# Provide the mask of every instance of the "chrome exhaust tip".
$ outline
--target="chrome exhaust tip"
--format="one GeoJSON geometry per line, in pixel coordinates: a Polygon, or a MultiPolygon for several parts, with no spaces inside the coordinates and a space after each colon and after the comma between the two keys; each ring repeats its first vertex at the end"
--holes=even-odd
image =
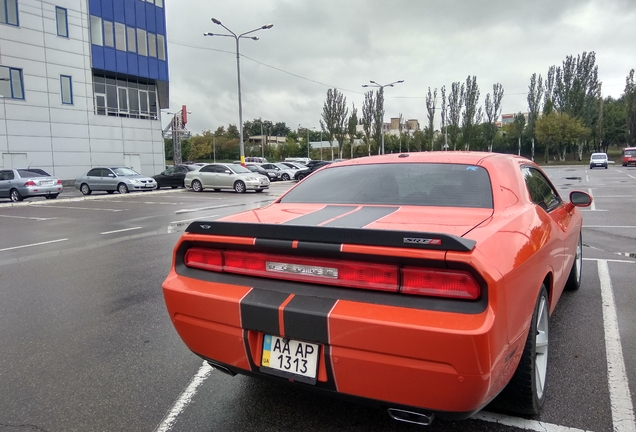
{"type": "Polygon", "coordinates": [[[400,409],[393,408],[389,408],[388,413],[392,419],[403,422],[425,426],[430,426],[434,419],[435,415],[431,413],[424,414],[426,413],[413,412],[400,409]]]}
{"type": "Polygon", "coordinates": [[[237,375],[226,367],[222,365],[216,363],[212,361],[207,360],[207,363],[213,368],[219,371],[228,375],[233,376],[237,375]]]}

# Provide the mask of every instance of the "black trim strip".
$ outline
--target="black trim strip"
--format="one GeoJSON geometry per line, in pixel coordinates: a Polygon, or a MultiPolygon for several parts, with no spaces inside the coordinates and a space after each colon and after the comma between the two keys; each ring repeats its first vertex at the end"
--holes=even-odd
{"type": "Polygon", "coordinates": [[[298,249],[307,250],[322,251],[337,252],[341,252],[341,244],[321,243],[299,241],[297,247],[298,249]]]}
{"type": "Polygon", "coordinates": [[[328,205],[321,209],[285,222],[284,225],[304,225],[315,226],[353,210],[357,208],[357,205],[340,206],[336,205],[328,205]]]}
{"type": "Polygon", "coordinates": [[[269,247],[290,249],[293,246],[292,241],[286,240],[264,239],[260,239],[258,237],[255,241],[255,245],[258,246],[269,247]]]}
{"type": "Polygon", "coordinates": [[[362,228],[398,210],[400,207],[379,207],[365,206],[355,212],[349,214],[325,224],[322,226],[329,227],[356,228],[362,228]]]}
{"type": "Polygon", "coordinates": [[[328,325],[328,314],[335,305],[337,300],[321,297],[313,297],[296,295],[292,299],[285,307],[283,311],[284,317],[284,322],[285,336],[292,339],[303,340],[325,344],[329,344],[328,325]]]}
{"type": "Polygon", "coordinates": [[[188,226],[186,232],[190,233],[272,239],[294,241],[294,240],[319,243],[350,244],[393,247],[421,249],[448,250],[467,252],[471,251],[477,243],[473,240],[464,238],[449,234],[411,231],[399,231],[357,228],[326,227],[320,226],[301,226],[278,224],[244,223],[213,221],[195,221],[188,226]],[[428,239],[439,239],[441,244],[428,244],[428,239]]]}
{"type": "Polygon", "coordinates": [[[278,310],[280,306],[287,298],[289,294],[275,291],[258,289],[252,289],[241,301],[240,305],[241,321],[243,329],[255,330],[275,335],[279,335],[280,331],[279,322],[279,314],[278,310]]]}

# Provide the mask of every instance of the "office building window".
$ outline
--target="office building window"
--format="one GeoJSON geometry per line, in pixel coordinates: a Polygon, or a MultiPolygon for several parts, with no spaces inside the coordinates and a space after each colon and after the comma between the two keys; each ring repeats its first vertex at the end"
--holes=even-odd
{"type": "Polygon", "coordinates": [[[13,99],[24,99],[24,95],[22,73],[23,70],[4,66],[0,66],[0,96],[13,99]]]}
{"type": "Polygon", "coordinates": [[[114,47],[114,27],[113,22],[107,21],[108,20],[103,20],[104,40],[104,46],[111,47],[115,48],[114,47]]]}
{"type": "Polygon", "coordinates": [[[68,22],[67,11],[65,8],[57,7],[56,5],[56,17],[57,35],[68,38],[68,22]]]}
{"type": "Polygon", "coordinates": [[[146,31],[142,29],[137,29],[137,39],[138,55],[148,56],[146,31]]]}
{"type": "Polygon", "coordinates": [[[156,4],[157,7],[163,7],[163,0],[156,0],[155,4],[156,4]]]}
{"type": "Polygon", "coordinates": [[[127,48],[128,52],[132,52],[135,53],[137,52],[136,41],[136,29],[132,27],[127,27],[127,48]]]}
{"type": "Polygon", "coordinates": [[[158,116],[157,98],[155,85],[139,81],[122,78],[113,78],[108,76],[95,74],[93,77],[93,83],[95,110],[95,114],[122,117],[156,120],[158,116]]]}
{"type": "Polygon", "coordinates": [[[158,34],[157,37],[158,57],[161,60],[166,60],[165,39],[163,35],[158,34]]]}
{"type": "Polygon", "coordinates": [[[0,0],[0,23],[8,24],[18,26],[18,13],[17,0],[0,0]]]}
{"type": "Polygon", "coordinates": [[[72,83],[72,76],[62,75],[60,76],[61,92],[61,96],[62,104],[73,104],[72,83]]]}
{"type": "Polygon", "coordinates": [[[115,46],[117,50],[126,51],[126,27],[123,23],[115,22],[115,46]]]}
{"type": "Polygon", "coordinates": [[[102,18],[90,15],[90,23],[91,43],[96,45],[103,46],[103,39],[102,18]]]}
{"type": "Polygon", "coordinates": [[[147,33],[148,39],[148,55],[151,57],[157,57],[157,50],[156,35],[152,33],[147,33]]]}

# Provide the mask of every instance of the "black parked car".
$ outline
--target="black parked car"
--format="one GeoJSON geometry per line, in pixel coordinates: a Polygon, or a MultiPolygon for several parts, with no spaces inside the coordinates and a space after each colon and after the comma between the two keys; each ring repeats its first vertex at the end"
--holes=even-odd
{"type": "Polygon", "coordinates": [[[324,166],[333,163],[330,161],[322,161],[312,160],[307,163],[305,169],[299,170],[294,174],[294,179],[299,181],[320,168],[324,167],[324,166]]]}
{"type": "Polygon", "coordinates": [[[273,176],[274,179],[275,177],[276,176],[269,173],[264,169],[258,165],[250,164],[246,164],[245,167],[251,171],[255,173],[260,174],[271,180],[273,176]]]}
{"type": "Polygon", "coordinates": [[[200,166],[190,165],[177,165],[168,168],[160,174],[153,176],[157,183],[157,189],[164,187],[169,187],[173,188],[181,187],[185,187],[184,182],[185,176],[187,172],[193,171],[201,167],[200,166]]]}

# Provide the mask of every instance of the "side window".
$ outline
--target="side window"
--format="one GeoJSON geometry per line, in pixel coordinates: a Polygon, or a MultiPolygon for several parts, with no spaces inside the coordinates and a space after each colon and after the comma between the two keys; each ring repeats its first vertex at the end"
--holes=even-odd
{"type": "Polygon", "coordinates": [[[68,24],[67,9],[56,6],[56,15],[57,35],[68,38],[69,37],[68,32],[68,24]]]}
{"type": "Polygon", "coordinates": [[[87,176],[94,177],[100,177],[101,175],[101,169],[97,168],[93,168],[95,169],[91,169],[87,174],[87,176]]]}
{"type": "Polygon", "coordinates": [[[112,170],[105,168],[103,168],[101,174],[102,177],[108,177],[112,175],[112,177],[116,177],[112,170]]]}
{"type": "Polygon", "coordinates": [[[104,43],[104,39],[102,23],[102,19],[99,17],[91,15],[90,18],[90,25],[91,43],[102,47],[104,43]]]}
{"type": "Polygon", "coordinates": [[[541,207],[548,212],[560,205],[562,201],[557,191],[552,186],[548,179],[539,171],[537,169],[530,167],[523,167],[522,170],[525,181],[531,198],[533,202],[541,207]]]}
{"type": "Polygon", "coordinates": [[[200,170],[200,172],[214,172],[213,167],[215,166],[213,165],[205,165],[207,166],[203,166],[200,170]]]}
{"type": "Polygon", "coordinates": [[[12,170],[6,170],[4,171],[0,171],[0,180],[10,180],[14,179],[14,174],[12,170]]]}
{"type": "Polygon", "coordinates": [[[165,175],[171,175],[175,173],[176,172],[176,168],[175,167],[171,167],[164,171],[165,175]]]}
{"type": "Polygon", "coordinates": [[[62,75],[60,76],[61,94],[61,98],[62,104],[73,104],[72,81],[72,76],[62,75]]]}
{"type": "Polygon", "coordinates": [[[19,24],[18,17],[18,13],[17,0],[0,0],[0,23],[8,24],[16,26],[20,25],[19,24]]]}

